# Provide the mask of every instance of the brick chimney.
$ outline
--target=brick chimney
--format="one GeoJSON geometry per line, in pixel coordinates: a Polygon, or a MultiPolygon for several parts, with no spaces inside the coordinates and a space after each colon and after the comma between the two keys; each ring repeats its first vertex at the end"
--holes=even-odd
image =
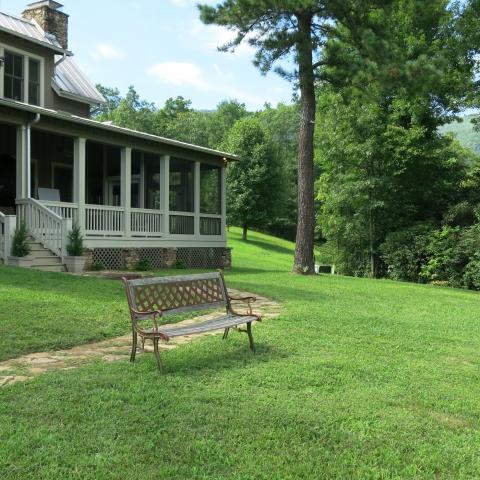
{"type": "Polygon", "coordinates": [[[51,34],[55,36],[61,46],[66,50],[68,49],[68,18],[69,16],[62,11],[63,5],[53,0],[42,0],[29,4],[26,9],[22,14],[23,18],[36,21],[39,26],[48,34],[51,34]]]}

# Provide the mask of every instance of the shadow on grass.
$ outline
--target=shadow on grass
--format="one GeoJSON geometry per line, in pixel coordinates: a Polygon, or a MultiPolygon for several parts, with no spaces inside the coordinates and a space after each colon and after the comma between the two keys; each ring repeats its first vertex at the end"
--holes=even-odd
{"type": "MultiPolygon", "coordinates": [[[[285,359],[289,357],[290,353],[274,345],[256,342],[256,351],[255,355],[249,348],[247,335],[238,333],[238,337],[234,339],[222,340],[220,336],[214,340],[225,343],[218,348],[225,347],[218,351],[211,347],[210,341],[203,344],[195,342],[188,346],[195,346],[194,350],[181,345],[171,351],[161,352],[161,356],[164,367],[164,376],[177,375],[183,377],[190,377],[199,374],[203,377],[207,374],[214,374],[226,370],[241,370],[249,365],[269,362],[273,360],[285,359]]],[[[146,363],[152,368],[156,368],[155,358],[153,353],[148,352],[137,357],[137,362],[146,363]]],[[[229,335],[236,335],[235,331],[229,335]]]]}
{"type": "Polygon", "coordinates": [[[238,240],[238,242],[242,244],[254,246],[264,250],[284,254],[293,255],[294,251],[292,249],[273,244],[266,241],[260,240],[256,240],[249,239],[245,240],[238,240]]]}

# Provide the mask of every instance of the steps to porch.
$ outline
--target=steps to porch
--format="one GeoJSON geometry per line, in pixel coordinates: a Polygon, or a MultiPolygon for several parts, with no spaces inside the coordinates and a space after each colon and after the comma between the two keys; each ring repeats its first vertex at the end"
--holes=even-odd
{"type": "Polygon", "coordinates": [[[55,255],[49,250],[45,248],[42,244],[36,241],[30,237],[28,242],[30,246],[31,250],[31,256],[33,260],[32,268],[43,271],[56,272],[65,272],[66,270],[65,266],[62,262],[61,258],[55,255]]]}

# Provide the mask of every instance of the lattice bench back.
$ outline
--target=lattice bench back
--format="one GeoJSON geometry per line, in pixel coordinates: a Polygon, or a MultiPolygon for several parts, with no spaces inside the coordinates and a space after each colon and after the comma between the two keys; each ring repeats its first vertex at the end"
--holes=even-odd
{"type": "Polygon", "coordinates": [[[214,273],[198,274],[183,276],[161,277],[131,280],[124,280],[130,307],[141,312],[160,310],[165,314],[169,314],[187,311],[223,307],[227,305],[228,300],[223,275],[219,272],[214,273]]]}

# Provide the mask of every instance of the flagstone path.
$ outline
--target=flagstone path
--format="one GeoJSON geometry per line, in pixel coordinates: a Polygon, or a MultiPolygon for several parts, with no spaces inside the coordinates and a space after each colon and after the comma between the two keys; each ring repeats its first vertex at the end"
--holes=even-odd
{"type": "MultiPolygon", "coordinates": [[[[98,359],[110,362],[128,359],[131,351],[131,334],[99,342],[82,345],[66,350],[53,351],[28,354],[14,359],[0,362],[0,387],[14,384],[19,382],[23,382],[49,371],[56,370],[67,370],[79,367],[98,359]]],[[[229,289],[230,295],[237,297],[254,296],[258,299],[254,304],[254,311],[261,313],[264,319],[277,317],[280,313],[282,308],[280,304],[272,300],[247,292],[229,289]]],[[[174,338],[169,343],[164,343],[160,346],[161,350],[168,350],[205,335],[217,335],[224,332],[209,332],[193,336],[183,336],[174,338]]],[[[177,323],[176,325],[185,325],[199,322],[215,316],[219,312],[197,317],[177,323]]],[[[154,351],[150,345],[145,345],[145,352],[154,351]]],[[[237,301],[234,307],[239,311],[243,311],[237,301]]]]}

